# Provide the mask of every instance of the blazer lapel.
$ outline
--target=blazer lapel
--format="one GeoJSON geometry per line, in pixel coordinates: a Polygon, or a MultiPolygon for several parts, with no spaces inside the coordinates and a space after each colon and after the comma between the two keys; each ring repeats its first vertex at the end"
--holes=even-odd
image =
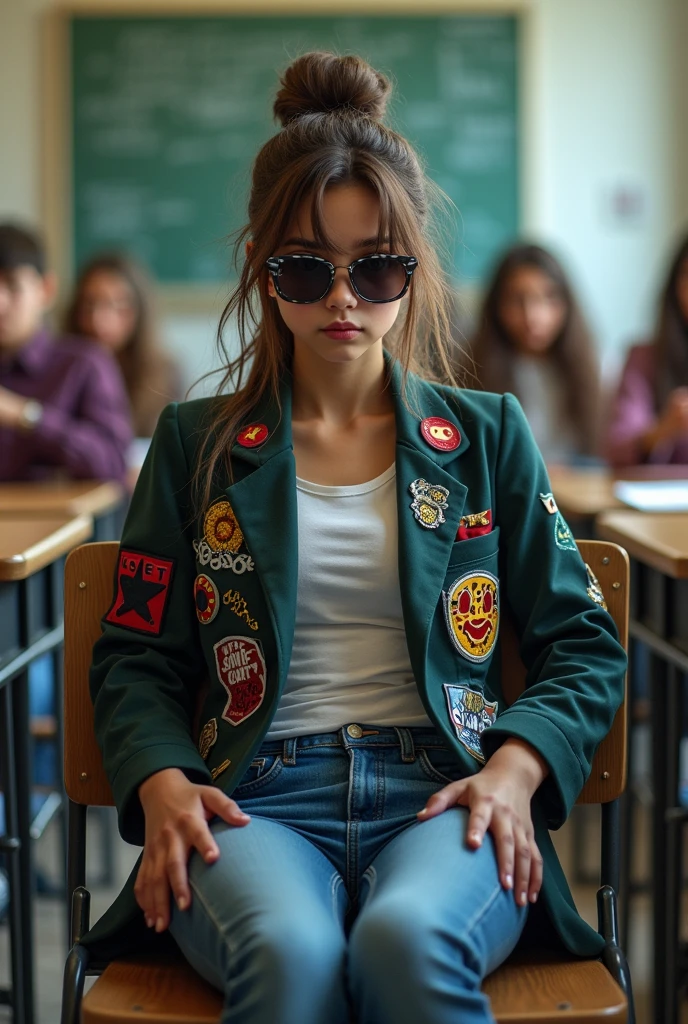
{"type": "Polygon", "coordinates": [[[291,378],[286,374],[281,387],[279,404],[274,400],[268,401],[255,411],[251,423],[265,423],[269,429],[268,439],[261,447],[253,449],[234,444],[231,457],[236,466],[244,461],[248,472],[225,489],[227,496],[237,517],[264,593],[276,639],[280,693],[285,683],[291,655],[295,624],[298,557],[298,535],[295,462],[293,453],[291,429],[291,378]]]}
{"type": "Polygon", "coordinates": [[[434,415],[458,425],[460,418],[433,388],[415,376],[409,377],[407,399],[418,412],[418,417],[407,408],[402,396],[400,367],[391,365],[390,374],[395,402],[397,429],[396,464],[399,547],[399,575],[404,621],[410,658],[416,680],[422,688],[425,684],[428,645],[431,624],[444,583],[452,549],[466,501],[467,487],[457,479],[458,469],[454,464],[468,447],[469,442],[461,427],[461,442],[452,452],[437,451],[425,441],[420,430],[421,419],[434,415]],[[415,480],[425,480],[429,484],[442,486],[448,490],[447,507],[442,510],[445,520],[435,528],[428,528],[417,520],[411,507],[414,497],[409,487],[415,480]]]}

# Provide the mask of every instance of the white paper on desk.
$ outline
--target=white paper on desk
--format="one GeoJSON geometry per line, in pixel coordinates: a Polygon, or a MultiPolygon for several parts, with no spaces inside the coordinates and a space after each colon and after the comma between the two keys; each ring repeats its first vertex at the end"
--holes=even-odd
{"type": "Polygon", "coordinates": [[[615,497],[626,504],[641,511],[654,512],[688,512],[688,480],[654,480],[652,481],[619,481],[615,483],[613,488],[615,497]]]}

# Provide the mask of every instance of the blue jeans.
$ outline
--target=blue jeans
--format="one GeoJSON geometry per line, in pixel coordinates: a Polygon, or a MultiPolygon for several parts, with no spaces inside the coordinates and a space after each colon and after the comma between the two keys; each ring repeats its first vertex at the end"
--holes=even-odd
{"type": "Polygon", "coordinates": [[[225,995],[223,1023],[243,1024],[348,1024],[351,1011],[359,1024],[482,1024],[493,1021],[487,1000],[481,993],[481,980],[507,957],[519,938],[527,913],[501,885],[491,836],[477,852],[466,847],[467,810],[456,807],[422,824],[415,817],[431,794],[462,775],[453,755],[433,729],[365,727],[357,739],[345,727],[337,732],[264,743],[233,796],[253,820],[245,827],[232,827],[216,819],[211,826],[222,855],[209,867],[196,852],[189,861],[192,904],[184,913],[173,906],[171,932],[192,966],[225,995]]]}

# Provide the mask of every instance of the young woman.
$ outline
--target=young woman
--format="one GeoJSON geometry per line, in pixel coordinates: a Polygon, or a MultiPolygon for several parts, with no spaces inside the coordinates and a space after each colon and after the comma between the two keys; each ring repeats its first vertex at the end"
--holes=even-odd
{"type": "Polygon", "coordinates": [[[550,491],[544,466],[516,400],[431,383],[418,374],[432,357],[422,337],[435,338],[435,358],[447,366],[444,274],[428,237],[428,187],[410,144],[381,123],[390,83],[360,59],[313,52],[288,67],[274,108],[283,128],[260,150],[254,166],[240,282],[225,313],[238,319],[242,351],[227,368],[234,394],[170,407],[163,415],[138,483],[123,537],[114,600],[95,651],[91,680],[97,725],[125,839],[145,845],[135,878],[87,940],[100,955],[169,931],[192,964],[225,994],[225,1020],[238,1024],[346,1024],[349,999],[360,1024],[482,1024],[492,1019],[480,981],[513,950],[529,917],[581,956],[598,953],[602,939],[577,915],[547,832],[564,822],[621,698],[625,658],[550,491]],[[504,705],[497,638],[500,614],[510,606],[528,670],[527,691],[511,708],[504,705]]]}
{"type": "Polygon", "coordinates": [[[162,350],[157,335],[153,305],[152,287],[142,267],[129,257],[120,253],[109,253],[96,256],[82,267],[65,319],[66,332],[92,338],[114,354],[120,366],[130,399],[136,437],[152,437],[161,411],[169,402],[183,397],[179,371],[172,357],[162,350]]]}
{"type": "Polygon", "coordinates": [[[654,339],[649,343],[634,346],[629,351],[616,397],[607,435],[607,457],[614,466],[623,466],[645,463],[667,464],[671,463],[688,464],[688,236],[679,246],[671,264],[661,296],[659,319],[654,339]]]}
{"type": "Polygon", "coordinates": [[[599,368],[591,338],[562,266],[552,254],[538,245],[520,244],[508,250],[499,263],[484,299],[477,332],[472,342],[470,353],[481,387],[500,394],[512,391],[520,401],[541,452],[548,463],[574,462],[594,455],[599,416],[599,368]]]}

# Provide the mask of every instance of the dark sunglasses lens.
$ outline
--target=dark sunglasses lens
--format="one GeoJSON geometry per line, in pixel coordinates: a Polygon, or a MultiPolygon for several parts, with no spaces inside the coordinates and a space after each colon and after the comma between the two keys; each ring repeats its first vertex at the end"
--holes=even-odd
{"type": "Polygon", "coordinates": [[[399,261],[377,256],[373,256],[360,261],[353,269],[353,279],[356,289],[362,297],[371,301],[389,301],[398,297],[404,289],[406,282],[406,272],[404,267],[399,261]]]}
{"type": "Polygon", "coordinates": [[[279,265],[278,278],[279,291],[289,300],[297,302],[309,302],[318,300],[324,295],[328,288],[330,280],[330,272],[327,265],[311,257],[292,256],[287,258],[279,265]]]}

